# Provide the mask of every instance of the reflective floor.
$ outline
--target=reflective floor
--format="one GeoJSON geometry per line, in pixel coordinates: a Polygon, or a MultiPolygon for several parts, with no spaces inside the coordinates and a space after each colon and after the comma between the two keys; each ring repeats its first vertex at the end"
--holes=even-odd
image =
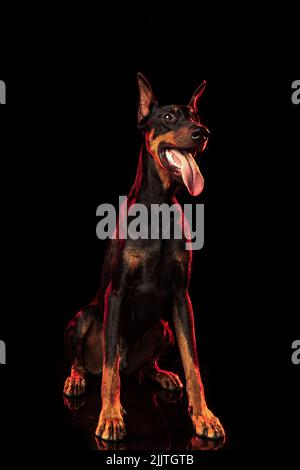
{"type": "MultiPolygon", "coordinates": [[[[188,408],[186,394],[181,392],[176,393],[167,391],[149,381],[144,380],[139,381],[138,377],[132,378],[122,378],[122,403],[127,413],[125,418],[127,433],[127,439],[118,443],[109,443],[95,438],[94,433],[96,428],[101,405],[100,394],[100,378],[90,377],[86,396],[78,399],[68,399],[62,395],[65,432],[69,432],[72,436],[76,435],[76,441],[80,442],[80,447],[97,450],[216,450],[224,446],[224,441],[211,441],[194,436],[190,419],[188,415],[188,408]]],[[[173,372],[179,372],[176,368],[173,363],[172,368],[173,372]]]]}

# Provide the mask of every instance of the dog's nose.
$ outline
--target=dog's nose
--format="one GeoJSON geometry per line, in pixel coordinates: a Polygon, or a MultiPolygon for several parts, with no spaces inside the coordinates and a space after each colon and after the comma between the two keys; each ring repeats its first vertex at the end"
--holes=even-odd
{"type": "Polygon", "coordinates": [[[202,141],[207,142],[210,134],[210,131],[204,126],[198,126],[193,130],[191,135],[193,140],[202,141]]]}
{"type": "Polygon", "coordinates": [[[193,140],[197,140],[200,139],[200,138],[202,134],[202,128],[198,127],[196,128],[192,131],[192,138],[193,140]]]}

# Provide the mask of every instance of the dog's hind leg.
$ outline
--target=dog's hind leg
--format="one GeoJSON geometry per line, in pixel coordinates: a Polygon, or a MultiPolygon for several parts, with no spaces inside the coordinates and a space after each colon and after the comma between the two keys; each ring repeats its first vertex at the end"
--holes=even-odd
{"type": "Polygon", "coordinates": [[[86,366],[86,360],[88,338],[91,331],[95,330],[97,305],[91,304],[81,310],[71,321],[67,327],[65,333],[65,343],[66,351],[72,363],[70,376],[66,379],[64,387],[64,394],[68,397],[77,397],[85,393],[86,386],[86,377],[88,370],[86,366]]]}
{"type": "Polygon", "coordinates": [[[169,351],[174,344],[174,336],[167,322],[162,320],[161,320],[147,331],[133,347],[128,350],[127,357],[127,367],[124,371],[128,376],[139,370],[141,374],[156,382],[163,388],[172,391],[178,390],[183,388],[181,381],[177,374],[160,369],[157,362],[162,355],[169,351]]]}

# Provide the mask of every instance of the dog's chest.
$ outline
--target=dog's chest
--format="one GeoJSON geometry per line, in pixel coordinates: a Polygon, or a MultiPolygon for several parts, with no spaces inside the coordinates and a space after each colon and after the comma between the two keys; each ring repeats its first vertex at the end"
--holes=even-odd
{"type": "Polygon", "coordinates": [[[158,240],[153,243],[136,246],[130,246],[124,249],[123,258],[126,268],[126,284],[129,291],[136,296],[142,296],[144,301],[149,298],[152,304],[154,300],[158,300],[167,295],[171,295],[174,281],[178,275],[178,271],[183,272],[188,271],[188,258],[178,244],[167,241],[158,240]]]}

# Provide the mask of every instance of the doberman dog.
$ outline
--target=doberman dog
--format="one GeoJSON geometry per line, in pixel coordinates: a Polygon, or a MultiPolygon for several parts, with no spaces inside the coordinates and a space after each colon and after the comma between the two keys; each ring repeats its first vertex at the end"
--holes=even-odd
{"type": "MultiPolygon", "coordinates": [[[[198,363],[194,325],[193,309],[188,290],[191,273],[192,251],[186,249],[185,239],[158,237],[154,239],[126,239],[116,236],[111,240],[105,257],[100,288],[94,300],[77,314],[66,329],[66,342],[72,354],[73,363],[70,376],[65,380],[64,393],[66,397],[78,397],[85,392],[87,372],[102,375],[102,407],[96,432],[97,437],[110,441],[122,440],[125,436],[124,413],[120,400],[120,373],[131,375],[140,371],[164,388],[173,391],[182,389],[182,383],[177,374],[159,369],[158,360],[175,342],[169,323],[174,327],[185,374],[190,416],[197,435],[212,439],[225,438],[224,430],[218,418],[208,409],[198,363]]],[[[159,106],[148,80],[139,72],[138,77],[139,93],[138,126],[146,140],[141,149],[136,179],[128,197],[128,207],[135,203],[143,204],[148,208],[154,204],[179,205],[175,197],[179,185],[185,185],[191,195],[198,196],[204,188],[204,181],[195,159],[206,147],[210,132],[200,121],[198,114],[198,103],[206,85],[205,81],[200,85],[187,106],[177,105],[159,106]]],[[[186,223],[182,212],[181,224],[186,223]]]]}

